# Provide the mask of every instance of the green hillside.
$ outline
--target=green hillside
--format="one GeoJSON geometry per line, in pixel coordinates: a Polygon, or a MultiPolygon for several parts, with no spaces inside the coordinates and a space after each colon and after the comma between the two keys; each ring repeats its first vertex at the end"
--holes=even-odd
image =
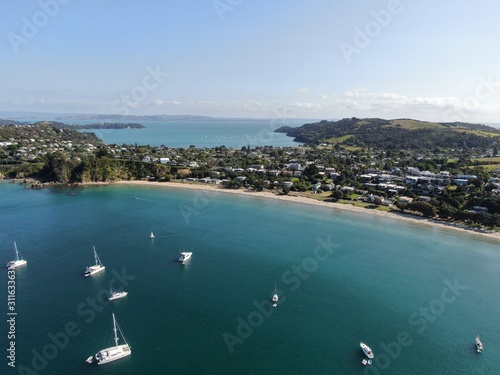
{"type": "Polygon", "coordinates": [[[309,123],[297,128],[287,127],[282,127],[276,130],[292,137],[297,141],[312,145],[326,143],[348,147],[396,148],[415,149],[426,149],[438,147],[445,148],[484,148],[491,147],[500,141],[500,130],[486,125],[465,123],[448,123],[428,122],[411,119],[398,119],[388,120],[376,118],[361,119],[357,118],[347,118],[337,121],[328,121],[324,120],[316,123],[309,123]]]}

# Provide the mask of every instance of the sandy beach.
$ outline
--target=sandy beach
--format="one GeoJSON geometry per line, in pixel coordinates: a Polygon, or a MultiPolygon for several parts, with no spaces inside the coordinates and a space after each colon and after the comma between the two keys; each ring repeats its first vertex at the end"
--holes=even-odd
{"type": "Polygon", "coordinates": [[[161,188],[169,188],[190,189],[228,194],[233,194],[270,199],[275,199],[290,202],[308,204],[330,208],[334,210],[355,212],[367,215],[374,215],[404,221],[416,223],[423,225],[449,230],[459,231],[463,234],[467,234],[484,236],[496,240],[500,240],[500,232],[495,232],[471,228],[455,223],[448,223],[411,215],[394,212],[387,212],[359,207],[347,204],[336,203],[319,201],[315,199],[301,196],[296,196],[292,193],[288,195],[278,195],[269,191],[258,192],[241,189],[234,190],[221,188],[213,185],[194,183],[168,182],[134,181],[118,181],[113,184],[136,185],[149,186],[161,188]]]}

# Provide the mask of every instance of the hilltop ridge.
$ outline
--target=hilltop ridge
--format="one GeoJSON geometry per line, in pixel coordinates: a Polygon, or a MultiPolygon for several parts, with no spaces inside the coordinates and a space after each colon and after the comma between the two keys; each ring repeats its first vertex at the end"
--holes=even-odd
{"type": "Polygon", "coordinates": [[[483,124],[473,124],[461,122],[444,123],[423,121],[411,119],[397,119],[389,120],[378,118],[359,118],[353,117],[335,121],[324,120],[319,122],[305,124],[296,128],[285,126],[278,128],[274,132],[280,132],[292,137],[298,142],[302,142],[311,145],[325,143],[343,146],[369,147],[374,148],[431,149],[438,147],[446,148],[469,147],[489,147],[500,141],[500,130],[483,124]]]}

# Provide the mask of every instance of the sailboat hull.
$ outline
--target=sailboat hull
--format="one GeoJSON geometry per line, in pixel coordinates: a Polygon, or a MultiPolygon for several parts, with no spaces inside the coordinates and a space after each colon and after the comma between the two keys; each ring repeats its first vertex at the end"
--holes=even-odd
{"type": "Polygon", "coordinates": [[[124,291],[122,292],[111,292],[111,296],[109,297],[108,298],[109,301],[115,300],[126,297],[128,294],[129,293],[124,291]]]}
{"type": "Polygon", "coordinates": [[[94,251],[95,265],[87,267],[85,273],[84,271],[84,276],[88,277],[89,276],[93,275],[102,271],[105,269],[105,266],[103,266],[100,260],[94,247],[93,249],[94,251]]]}
{"type": "Polygon", "coordinates": [[[127,342],[116,321],[114,313],[112,314],[113,320],[113,326],[115,346],[110,347],[101,350],[94,356],[96,361],[98,365],[109,363],[128,356],[131,355],[131,348],[127,342]],[[125,342],[125,344],[118,345],[119,338],[118,337],[118,330],[122,337],[125,342]]]}
{"type": "Polygon", "coordinates": [[[104,271],[105,267],[106,266],[102,266],[96,265],[98,266],[92,266],[87,268],[84,274],[84,276],[86,276],[87,277],[98,273],[104,271]]]}
{"type": "Polygon", "coordinates": [[[18,267],[23,266],[27,264],[27,261],[21,258],[18,251],[17,247],[16,242],[14,242],[14,246],[16,257],[16,259],[7,263],[6,266],[9,270],[12,270],[18,267]]]}
{"type": "Polygon", "coordinates": [[[119,345],[101,350],[95,356],[98,365],[105,364],[131,355],[131,347],[127,344],[122,344],[124,345],[119,345]]]}
{"type": "Polygon", "coordinates": [[[11,261],[7,263],[6,267],[11,270],[21,266],[23,266],[27,264],[27,261],[23,259],[19,260],[13,261],[11,261]]]}

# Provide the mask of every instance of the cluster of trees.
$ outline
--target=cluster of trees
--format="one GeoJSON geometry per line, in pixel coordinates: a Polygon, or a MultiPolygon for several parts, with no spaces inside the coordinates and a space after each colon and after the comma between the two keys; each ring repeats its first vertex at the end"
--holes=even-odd
{"type": "Polygon", "coordinates": [[[30,145],[34,146],[38,145],[37,140],[43,140],[44,145],[53,142],[69,141],[75,143],[91,143],[95,145],[103,145],[103,142],[93,133],[85,133],[70,129],[61,129],[49,124],[39,124],[41,125],[31,126],[7,125],[0,126],[0,140],[6,140],[13,139],[20,140],[17,146],[21,147],[30,145]],[[28,143],[29,139],[34,139],[34,143],[28,143]]]}
{"type": "Polygon", "coordinates": [[[89,182],[107,182],[119,180],[142,179],[155,174],[155,165],[132,160],[120,160],[103,155],[98,152],[95,156],[91,155],[69,158],[64,153],[58,153],[47,156],[43,167],[36,176],[42,180],[52,181],[64,183],[89,182]]]}
{"type": "Polygon", "coordinates": [[[445,220],[449,219],[463,222],[480,224],[491,227],[500,227],[500,196],[491,192],[492,187],[487,185],[481,177],[475,180],[465,187],[450,186],[443,190],[442,193],[433,197],[428,201],[416,200],[410,203],[397,202],[396,206],[403,211],[409,211],[421,213],[424,217],[438,217],[445,220]]]}

